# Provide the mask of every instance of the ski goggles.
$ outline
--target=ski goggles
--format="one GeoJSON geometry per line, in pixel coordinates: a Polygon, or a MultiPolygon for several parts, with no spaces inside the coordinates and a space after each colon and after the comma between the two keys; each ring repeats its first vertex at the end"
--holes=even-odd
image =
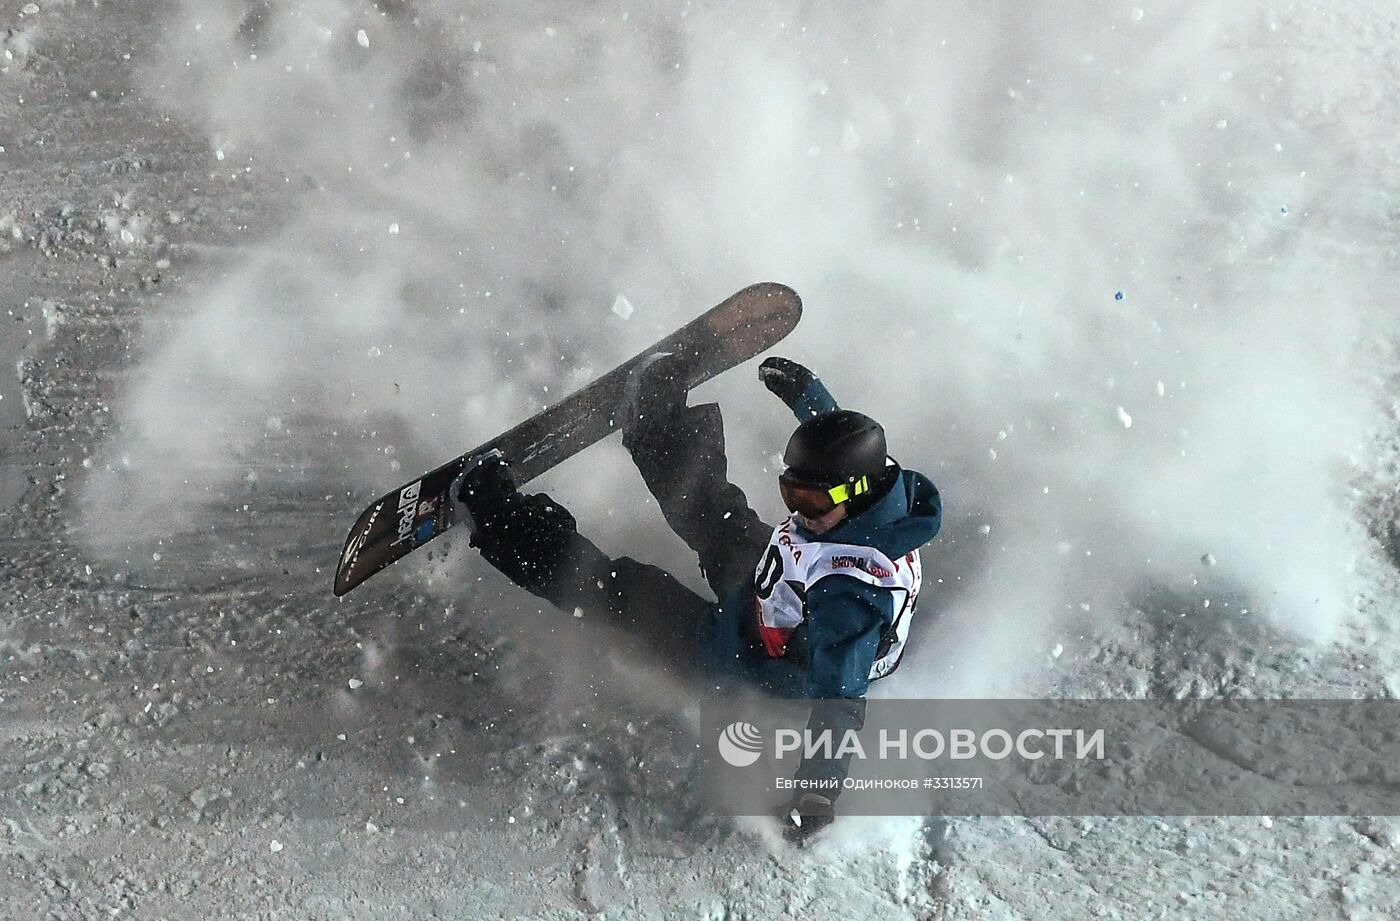
{"type": "Polygon", "coordinates": [[[850,482],[830,487],[805,480],[788,472],[779,475],[779,491],[787,509],[809,519],[818,519],[829,513],[838,505],[869,491],[869,476],[862,476],[850,482]]]}

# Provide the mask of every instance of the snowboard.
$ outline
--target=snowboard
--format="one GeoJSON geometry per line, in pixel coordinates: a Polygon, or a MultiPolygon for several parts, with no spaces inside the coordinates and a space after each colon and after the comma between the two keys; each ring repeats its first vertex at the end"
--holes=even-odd
{"type": "Polygon", "coordinates": [[[455,507],[450,495],[451,484],[468,465],[489,452],[499,451],[508,463],[518,488],[618,429],[617,416],[631,370],[654,354],[667,351],[682,357],[678,368],[688,390],[772,347],[794,329],[801,316],[801,300],[793,290],[778,283],[760,283],[743,289],[666,338],[577,391],[497,437],[386,494],[367,507],[349,531],[335,575],[334,594],[341,597],[383,569],[452,528],[455,507]]]}

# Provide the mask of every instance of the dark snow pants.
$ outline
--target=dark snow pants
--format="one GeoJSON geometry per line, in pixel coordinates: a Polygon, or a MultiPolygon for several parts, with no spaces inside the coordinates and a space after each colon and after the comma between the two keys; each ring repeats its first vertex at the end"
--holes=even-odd
{"type": "MultiPolygon", "coordinates": [[[[630,434],[629,453],[671,529],[697,554],[701,572],[718,600],[750,584],[759,558],[773,531],[749,506],[742,490],[728,481],[721,410],[713,403],[679,408],[630,434]]],[[[694,661],[696,631],[702,619],[713,617],[717,603],[689,589],[664,570],[626,557],[611,559],[583,536],[573,534],[566,560],[562,560],[551,583],[539,593],[561,608],[600,613],[656,654],[664,666],[682,673],[690,671],[694,661]]]]}
{"type": "MultiPolygon", "coordinates": [[[[751,591],[755,567],[773,532],[748,505],[742,490],[728,481],[721,413],[717,403],[681,408],[628,438],[628,450],[669,526],[697,554],[702,572],[716,598],[722,600],[738,591],[751,591]]],[[[574,530],[571,517],[567,549],[547,586],[536,592],[563,609],[603,613],[676,675],[705,678],[695,671],[697,630],[705,619],[714,617],[718,602],[699,596],[662,569],[626,557],[612,559],[574,530]]],[[[864,722],[864,699],[814,700],[808,728],[815,733],[831,730],[838,739],[845,730],[859,730],[864,722]]],[[[796,775],[834,799],[849,768],[850,755],[837,758],[806,758],[796,775]]]]}

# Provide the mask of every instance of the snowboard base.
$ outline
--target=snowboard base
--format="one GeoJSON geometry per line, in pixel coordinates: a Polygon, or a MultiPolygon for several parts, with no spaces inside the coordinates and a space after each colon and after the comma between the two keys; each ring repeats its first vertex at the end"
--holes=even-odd
{"type": "Polygon", "coordinates": [[[502,434],[381,497],[362,512],[347,536],[334,579],[334,595],[342,596],[378,572],[449,530],[455,522],[450,487],[470,460],[494,449],[509,461],[516,486],[521,486],[618,429],[616,416],[632,369],[658,351],[680,355],[679,370],[688,390],[770,348],[792,331],[801,317],[801,300],[793,290],[778,283],[760,283],[743,289],[671,335],[567,397],[502,434]]]}

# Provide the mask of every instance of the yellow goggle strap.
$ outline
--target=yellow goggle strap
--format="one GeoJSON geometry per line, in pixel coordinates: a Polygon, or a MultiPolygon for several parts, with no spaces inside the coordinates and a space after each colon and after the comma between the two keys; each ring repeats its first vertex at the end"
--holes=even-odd
{"type": "Polygon", "coordinates": [[[849,501],[852,497],[861,495],[868,491],[869,485],[868,476],[863,476],[851,483],[837,485],[826,492],[835,504],[840,504],[849,501]]]}

